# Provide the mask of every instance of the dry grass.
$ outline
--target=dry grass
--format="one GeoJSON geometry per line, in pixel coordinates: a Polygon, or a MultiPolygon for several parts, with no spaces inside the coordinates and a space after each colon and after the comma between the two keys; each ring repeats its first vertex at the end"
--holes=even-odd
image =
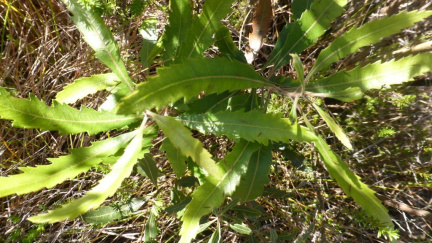
{"type": "MultiPolygon", "coordinates": [[[[375,110],[367,112],[372,100],[348,104],[327,104],[333,113],[340,118],[357,148],[353,155],[343,151],[335,139],[328,138],[334,147],[363,179],[390,202],[402,202],[412,209],[430,210],[432,199],[432,148],[430,115],[432,107],[432,89],[430,85],[417,87],[405,86],[396,93],[382,91],[374,94],[383,98],[385,102],[371,103],[375,110]],[[414,94],[418,97],[407,107],[399,109],[390,98],[401,94],[414,94]],[[388,137],[377,137],[377,130],[390,127],[397,133],[388,137]]],[[[22,97],[27,97],[30,92],[48,103],[63,86],[80,77],[107,72],[107,68],[95,59],[90,48],[86,45],[71,22],[61,1],[15,1],[1,0],[0,4],[1,42],[0,85],[22,97]]],[[[383,242],[376,237],[377,232],[353,201],[344,195],[316,159],[309,160],[301,169],[294,167],[290,161],[275,154],[275,163],[269,185],[288,194],[279,198],[274,195],[264,196],[257,200],[256,209],[262,211],[261,218],[245,220],[260,242],[266,242],[271,229],[292,234],[290,242],[300,238],[301,234],[309,234],[308,241],[351,242],[383,242]]],[[[26,195],[1,198],[0,242],[26,241],[32,233],[41,232],[34,240],[38,242],[133,242],[142,238],[149,211],[156,201],[162,201],[166,207],[170,204],[170,194],[175,178],[166,159],[157,156],[158,166],[166,174],[159,178],[159,188],[154,187],[148,179],[136,173],[124,182],[121,190],[105,204],[128,198],[156,194],[135,215],[124,220],[105,225],[89,225],[81,219],[49,225],[32,225],[26,218],[81,196],[102,177],[101,168],[93,170],[55,187],[26,195]]],[[[86,146],[99,137],[89,137],[84,135],[61,136],[55,132],[46,132],[13,128],[9,121],[0,121],[0,176],[19,173],[18,167],[48,164],[47,158],[56,157],[68,153],[67,148],[86,146]]],[[[139,67],[138,54],[141,41],[137,31],[140,21],[149,16],[155,16],[159,19],[161,29],[166,23],[165,16],[161,9],[166,3],[162,1],[153,1],[142,15],[128,19],[124,18],[117,12],[107,17],[107,24],[111,26],[127,60],[127,65],[135,80],[145,80],[145,72],[139,67]]],[[[354,20],[365,20],[406,8],[415,9],[432,8],[428,0],[412,1],[399,1],[400,5],[395,7],[388,1],[352,1],[347,12],[333,28],[341,31],[354,24],[354,20]]],[[[401,242],[432,241],[431,218],[421,217],[394,207],[388,208],[401,234],[401,242]]],[[[429,20],[350,57],[339,64],[339,68],[349,66],[362,59],[372,51],[379,56],[385,56],[388,46],[399,47],[418,43],[419,34],[431,37],[432,24],[429,20]]],[[[278,1],[272,31],[255,67],[260,68],[269,53],[284,22],[290,19],[288,1],[278,1]]],[[[179,220],[174,216],[163,212],[157,221],[160,231],[157,242],[178,242],[179,220]]],[[[302,56],[306,63],[312,63],[317,53],[312,50],[321,48],[335,37],[329,34],[316,46],[305,51],[302,56]]],[[[242,24],[226,21],[234,35],[234,39],[243,41],[242,48],[247,42],[242,24]]],[[[223,242],[249,242],[248,238],[231,230],[223,230],[223,242]]],[[[103,93],[82,101],[83,106],[96,107],[103,99],[103,93]]],[[[249,8],[239,3],[234,13],[242,22],[249,8]]],[[[225,139],[202,137],[203,141],[210,146],[215,142],[229,147],[225,139]]],[[[316,158],[315,154],[309,147],[297,146],[307,155],[316,158]]],[[[197,242],[203,242],[208,238],[209,232],[204,230],[197,242]]],[[[288,67],[278,75],[294,75],[294,71],[288,67]]],[[[221,151],[214,151],[219,156],[221,151]]]]}

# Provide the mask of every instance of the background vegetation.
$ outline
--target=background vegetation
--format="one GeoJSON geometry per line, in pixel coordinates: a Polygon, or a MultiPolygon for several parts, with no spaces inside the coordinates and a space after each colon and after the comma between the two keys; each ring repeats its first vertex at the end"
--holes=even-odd
{"type": "MultiPolygon", "coordinates": [[[[425,75],[414,82],[391,91],[376,91],[358,102],[344,103],[328,100],[322,101],[348,133],[355,148],[354,152],[344,152],[337,139],[330,137],[326,140],[334,143],[333,147],[362,179],[375,190],[388,208],[403,242],[432,240],[431,215],[424,210],[430,210],[432,197],[431,183],[432,173],[431,107],[432,101],[431,75],[425,75]]],[[[70,198],[78,198],[98,181],[107,168],[102,166],[53,188],[21,196],[1,198],[0,241],[21,242],[58,242],[81,241],[91,242],[136,241],[143,237],[152,215],[159,214],[160,218],[156,221],[158,232],[155,242],[177,242],[180,221],[163,210],[171,200],[170,192],[175,176],[163,155],[153,150],[159,168],[166,176],[158,178],[159,188],[154,187],[150,180],[137,173],[123,182],[122,187],[106,204],[128,203],[128,198],[143,198],[143,204],[130,215],[108,224],[88,224],[81,218],[69,222],[39,225],[30,223],[27,218],[45,210],[48,206],[64,204],[70,198]]],[[[82,39],[69,18],[69,14],[61,1],[13,1],[1,0],[0,5],[2,30],[0,48],[2,52],[0,84],[23,98],[32,93],[48,103],[63,86],[77,78],[107,72],[106,67],[95,59],[93,52],[82,39]]],[[[281,235],[280,241],[318,240],[360,242],[379,242],[374,224],[336,185],[317,161],[281,150],[274,157],[275,162],[266,195],[259,199],[260,204],[252,205],[256,211],[244,214],[246,224],[258,234],[257,239],[262,242],[268,241],[274,229],[281,235]]],[[[111,1],[82,1],[88,8],[96,8],[111,28],[120,46],[120,50],[133,79],[144,79],[154,73],[155,66],[143,68],[139,60],[143,40],[137,31],[143,19],[153,18],[160,32],[167,22],[167,3],[163,1],[111,1]]],[[[1,120],[0,169],[1,176],[16,173],[21,166],[30,166],[50,163],[45,159],[66,154],[70,148],[90,145],[89,138],[81,135],[63,136],[55,132],[42,132],[13,128],[9,122],[1,120]]],[[[406,10],[432,9],[430,1],[366,1],[351,1],[346,13],[333,24],[333,30],[343,31],[356,23],[406,10]]],[[[339,63],[336,68],[347,67],[366,57],[371,62],[376,58],[385,58],[388,53],[403,47],[411,47],[432,37],[432,24],[430,19],[362,50],[339,63]]],[[[234,6],[234,12],[223,22],[229,27],[238,46],[245,50],[251,20],[249,4],[241,1],[234,6]]],[[[290,1],[277,1],[271,28],[266,44],[255,61],[255,67],[260,68],[264,64],[282,26],[290,20],[290,1]]],[[[232,146],[227,140],[209,136],[198,136],[215,156],[222,156],[225,152],[212,150],[213,144],[226,144],[226,149],[232,146]]],[[[322,47],[334,38],[329,31],[317,45],[303,52],[301,56],[305,63],[312,63],[315,56],[312,51],[322,47]]],[[[249,237],[239,230],[221,231],[225,241],[249,241],[249,237]]],[[[101,92],[79,104],[95,108],[103,102],[106,94],[101,92]]],[[[286,112],[287,103],[274,95],[271,109],[286,112]]],[[[295,77],[294,68],[287,66],[281,74],[295,77]]],[[[218,55],[218,49],[212,48],[206,55],[218,55]]],[[[310,147],[296,148],[310,154],[310,147]]],[[[204,239],[210,235],[204,231],[200,239],[204,239]]],[[[320,124],[317,116],[315,125],[324,129],[320,124]]],[[[158,144],[163,137],[159,137],[153,142],[158,144]]],[[[107,134],[93,139],[103,139],[107,134]]],[[[200,3],[196,3],[196,8],[200,9],[200,3]]]]}

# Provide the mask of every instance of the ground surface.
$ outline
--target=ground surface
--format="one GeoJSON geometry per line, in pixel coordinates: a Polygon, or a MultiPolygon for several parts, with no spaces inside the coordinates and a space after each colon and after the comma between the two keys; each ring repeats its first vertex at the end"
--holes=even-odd
{"type": "MultiPolygon", "coordinates": [[[[401,236],[401,242],[421,242],[432,241],[432,216],[427,213],[432,211],[432,134],[431,130],[432,90],[430,75],[425,75],[413,84],[401,86],[392,91],[371,92],[364,100],[352,103],[325,102],[347,132],[355,147],[354,153],[345,151],[335,138],[327,138],[334,148],[360,177],[376,191],[387,207],[401,236]]],[[[2,55],[0,66],[0,85],[8,88],[18,96],[27,97],[31,92],[48,103],[63,86],[80,77],[107,72],[107,68],[95,59],[91,50],[80,37],[79,33],[70,21],[64,6],[60,1],[7,1],[0,1],[0,12],[2,27],[0,48],[2,55]],[[8,10],[8,3],[13,3],[8,10]]],[[[282,194],[270,194],[257,200],[261,206],[255,207],[263,212],[258,219],[244,221],[254,230],[257,241],[266,242],[271,228],[287,237],[279,242],[292,242],[306,236],[308,242],[322,241],[337,242],[385,242],[384,238],[377,238],[377,231],[355,203],[344,194],[330,178],[318,161],[307,161],[298,169],[293,161],[286,159],[280,154],[275,154],[274,172],[270,178],[269,189],[278,189],[282,194]]],[[[148,179],[136,173],[124,182],[121,190],[104,204],[143,196],[155,193],[153,197],[132,216],[110,224],[90,225],[81,219],[48,225],[32,225],[26,218],[66,202],[71,198],[79,198],[101,178],[106,168],[102,166],[53,188],[21,196],[11,196],[0,199],[0,242],[134,242],[143,236],[150,208],[159,202],[168,207],[170,199],[170,188],[175,178],[166,160],[154,150],[161,170],[167,175],[159,178],[160,188],[155,188],[148,179]]],[[[68,148],[87,146],[93,141],[106,136],[89,137],[85,135],[61,136],[55,132],[46,132],[13,128],[10,122],[0,120],[0,175],[4,176],[19,173],[18,167],[48,164],[47,158],[57,157],[68,153],[68,148]]],[[[126,4],[120,3],[105,6],[106,23],[113,29],[133,79],[142,80],[146,73],[140,66],[138,56],[141,40],[137,32],[141,20],[156,16],[161,32],[166,23],[166,2],[161,0],[149,1],[143,13],[132,18],[126,4]]],[[[422,9],[432,9],[432,4],[429,0],[403,1],[350,1],[347,13],[334,24],[333,30],[342,31],[354,24],[405,10],[422,9]]],[[[339,67],[351,65],[371,54],[380,57],[393,50],[431,40],[432,23],[430,19],[359,52],[346,59],[339,67]]],[[[274,4],[274,16],[267,42],[254,64],[258,70],[268,56],[284,23],[290,20],[290,1],[282,0],[274,4]]],[[[246,46],[250,7],[243,3],[236,3],[230,19],[225,22],[233,33],[233,37],[242,49],[246,46]]],[[[160,230],[155,242],[178,242],[179,219],[161,210],[157,223],[160,230]]],[[[248,242],[249,238],[226,228],[222,233],[224,242],[248,242]]],[[[328,33],[319,45],[301,54],[305,63],[312,62],[315,55],[312,51],[325,45],[334,37],[328,33]]],[[[102,93],[81,101],[83,105],[95,108],[104,100],[102,93]]],[[[216,143],[223,144],[227,140],[201,137],[209,145],[216,143]]],[[[287,65],[278,75],[294,75],[293,69],[287,65]]],[[[210,233],[204,231],[199,241],[206,242],[210,233]]],[[[309,147],[299,148],[305,154],[311,154],[309,147]]],[[[217,50],[211,50],[208,55],[214,55],[217,50]]],[[[155,73],[152,66],[148,75],[155,73]]]]}

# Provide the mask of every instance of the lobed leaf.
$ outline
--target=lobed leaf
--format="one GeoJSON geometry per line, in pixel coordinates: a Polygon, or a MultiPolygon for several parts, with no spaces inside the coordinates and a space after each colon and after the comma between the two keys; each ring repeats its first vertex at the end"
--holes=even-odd
{"type": "Polygon", "coordinates": [[[218,179],[222,177],[223,173],[216,165],[210,153],[204,148],[202,143],[197,139],[192,137],[192,133],[188,129],[183,126],[183,124],[171,117],[167,116],[161,116],[157,114],[153,113],[149,113],[151,116],[157,123],[160,128],[169,139],[174,147],[180,150],[180,151],[184,156],[191,157],[193,161],[201,167],[205,169],[209,174],[218,179]]]}
{"type": "Polygon", "coordinates": [[[68,104],[75,103],[76,101],[85,97],[88,95],[96,93],[98,91],[104,90],[116,86],[120,81],[117,76],[113,73],[94,75],[90,77],[84,77],[77,79],[72,83],[64,87],[62,91],[58,92],[55,99],[59,102],[68,104]]]}
{"type": "Polygon", "coordinates": [[[232,196],[233,198],[237,198],[244,202],[251,201],[262,195],[264,190],[264,186],[268,183],[269,179],[268,176],[270,171],[270,167],[272,163],[272,152],[271,146],[266,146],[261,148],[252,154],[247,170],[247,172],[243,175],[239,185],[236,189],[232,196]]]}
{"type": "MultiPolygon", "coordinates": [[[[421,75],[432,70],[430,63],[432,62],[432,54],[430,53],[417,54],[419,55],[405,57],[398,60],[394,60],[384,63],[377,62],[363,67],[358,67],[349,71],[343,71],[322,79],[312,84],[306,86],[306,91],[313,93],[335,93],[344,91],[344,90],[356,88],[360,89],[363,93],[371,89],[379,89],[389,87],[390,85],[399,84],[413,80],[414,77],[421,75]]],[[[340,97],[334,96],[332,98],[338,98],[340,97]]]]}
{"type": "Polygon", "coordinates": [[[22,167],[19,169],[25,173],[23,173],[6,177],[0,177],[0,197],[16,194],[20,195],[36,191],[45,188],[51,188],[64,181],[75,177],[79,174],[87,171],[92,167],[98,164],[108,157],[118,152],[126,143],[130,141],[136,132],[132,132],[102,141],[95,142],[89,147],[84,147],[75,149],[71,149],[69,155],[48,159],[52,164],[46,165],[42,165],[35,167],[22,167]]]}
{"type": "Polygon", "coordinates": [[[176,101],[182,97],[186,100],[199,95],[203,90],[207,93],[221,93],[227,90],[233,91],[235,90],[253,88],[272,85],[257,73],[249,65],[240,62],[217,58],[218,59],[205,59],[189,60],[182,64],[173,65],[164,68],[160,68],[157,76],[150,78],[148,82],[141,83],[137,86],[137,90],[123,99],[117,109],[117,113],[126,114],[144,111],[156,107],[160,107],[176,101]]]}
{"type": "Polygon", "coordinates": [[[12,97],[4,88],[0,87],[0,116],[2,119],[13,120],[12,126],[26,128],[38,128],[43,130],[58,131],[62,134],[74,134],[86,132],[90,135],[109,130],[118,129],[135,122],[139,121],[142,117],[120,115],[104,112],[100,112],[81,106],[81,110],[77,110],[65,104],[61,104],[53,100],[53,106],[48,106],[42,101],[31,94],[29,100],[12,97]]]}
{"type": "Polygon", "coordinates": [[[291,53],[299,54],[308,47],[316,43],[317,38],[324,34],[327,29],[331,27],[331,22],[333,21],[345,11],[343,7],[347,4],[348,0],[323,0],[321,1],[314,1],[311,5],[309,10],[305,11],[297,22],[293,23],[288,23],[284,28],[279,37],[266,65],[267,66],[274,63],[274,67],[276,70],[289,62],[291,53]]]}
{"type": "Polygon", "coordinates": [[[312,75],[340,59],[345,57],[350,54],[358,51],[361,47],[378,42],[384,37],[397,33],[403,29],[411,26],[427,17],[432,15],[432,11],[414,11],[410,12],[402,12],[398,14],[369,22],[358,28],[354,27],[344,34],[336,39],[326,48],[318,56],[315,64],[312,68],[308,75],[309,79],[312,75]]]}
{"type": "Polygon", "coordinates": [[[67,219],[73,219],[91,209],[98,208],[104,201],[107,197],[112,196],[121,185],[122,181],[129,176],[132,171],[134,164],[136,163],[142,148],[144,126],[142,125],[136,132],[134,137],[125,150],[123,154],[120,158],[114,165],[111,171],[104,178],[100,180],[99,184],[90,191],[86,193],[84,197],[81,198],[64,205],[60,208],[52,210],[47,213],[31,217],[29,220],[34,223],[52,223],[61,221],[67,219]]]}
{"type": "Polygon", "coordinates": [[[203,133],[212,133],[218,136],[225,135],[229,138],[238,141],[242,139],[249,141],[255,141],[268,146],[269,141],[279,141],[289,143],[291,139],[299,142],[308,141],[313,141],[315,137],[314,133],[309,132],[307,128],[297,125],[291,125],[289,119],[282,118],[277,114],[264,114],[260,111],[254,110],[246,113],[240,110],[235,112],[223,111],[213,114],[209,113],[203,114],[184,115],[176,118],[181,122],[192,129],[195,129],[203,133]]]}
{"type": "Polygon", "coordinates": [[[181,238],[180,242],[190,242],[196,235],[198,231],[200,218],[205,215],[212,212],[213,209],[220,206],[223,202],[225,198],[224,195],[229,195],[233,192],[240,181],[241,176],[245,173],[252,153],[260,147],[249,142],[242,141],[235,145],[232,151],[223,160],[218,163],[218,168],[224,171],[223,178],[217,179],[210,175],[206,177],[205,182],[194,191],[192,195],[192,200],[186,207],[186,209],[182,218],[183,224],[180,232],[181,238]]]}
{"type": "Polygon", "coordinates": [[[109,28],[104,23],[103,19],[92,11],[81,6],[78,0],[62,0],[66,5],[68,9],[73,15],[71,18],[80,32],[83,34],[85,40],[92,48],[95,52],[96,57],[103,63],[110,68],[131,92],[134,88],[134,84],[128,74],[125,66],[120,56],[120,52],[109,28]]]}

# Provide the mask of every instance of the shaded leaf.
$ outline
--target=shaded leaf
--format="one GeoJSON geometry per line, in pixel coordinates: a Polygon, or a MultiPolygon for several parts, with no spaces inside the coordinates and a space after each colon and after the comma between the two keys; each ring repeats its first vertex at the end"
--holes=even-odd
{"type": "Polygon", "coordinates": [[[163,50],[162,43],[158,43],[157,25],[158,21],[156,17],[152,17],[144,20],[140,29],[139,30],[140,35],[143,37],[142,46],[139,53],[140,60],[144,68],[150,67],[155,57],[163,50]]]}
{"type": "Polygon", "coordinates": [[[244,217],[257,218],[262,214],[261,211],[257,210],[257,209],[246,206],[237,206],[231,209],[239,215],[239,217],[244,217]]]}
{"type": "Polygon", "coordinates": [[[62,134],[75,134],[85,132],[91,135],[101,132],[120,128],[140,120],[141,116],[137,117],[129,116],[117,115],[105,112],[100,112],[81,106],[81,110],[77,110],[65,104],[58,103],[54,100],[52,106],[48,106],[42,101],[36,98],[34,95],[30,94],[30,100],[12,97],[4,88],[0,87],[0,116],[2,119],[13,120],[12,126],[23,128],[38,128],[43,130],[58,131],[62,134]]]}
{"type": "Polygon", "coordinates": [[[230,60],[236,60],[241,62],[246,63],[246,59],[243,52],[238,49],[234,43],[230,32],[228,28],[222,25],[216,33],[216,40],[215,44],[218,48],[222,55],[222,57],[226,58],[230,60]]]}
{"type": "Polygon", "coordinates": [[[157,185],[157,179],[159,171],[159,170],[156,165],[156,162],[151,155],[152,154],[147,153],[145,155],[144,153],[144,158],[138,160],[138,166],[144,171],[146,175],[152,182],[156,187],[157,185]]]}
{"type": "Polygon", "coordinates": [[[313,2],[313,0],[293,0],[291,4],[291,7],[293,15],[295,19],[299,19],[301,17],[302,13],[308,9],[310,9],[310,7],[313,2]]]}
{"type": "Polygon", "coordinates": [[[184,200],[176,204],[165,208],[165,211],[169,214],[171,214],[179,212],[185,208],[189,203],[192,199],[191,197],[186,197],[184,200]]]}
{"type": "Polygon", "coordinates": [[[165,155],[166,157],[170,163],[177,177],[179,178],[183,175],[186,170],[186,165],[185,161],[187,160],[187,157],[181,153],[181,151],[174,146],[168,138],[163,141],[163,142],[160,148],[160,150],[165,151],[165,155]]]}
{"type": "Polygon", "coordinates": [[[117,109],[117,113],[127,114],[139,112],[156,107],[161,107],[174,102],[181,98],[187,100],[198,95],[204,90],[206,94],[213,93],[221,93],[228,90],[231,91],[266,86],[273,86],[251,68],[249,65],[235,61],[230,61],[226,59],[217,58],[215,59],[207,59],[189,60],[182,64],[172,65],[168,67],[158,69],[158,75],[150,78],[148,82],[141,83],[137,86],[137,90],[130,95],[124,98],[117,109]]]}
{"type": "Polygon", "coordinates": [[[104,74],[94,75],[90,77],[84,77],[77,79],[72,83],[64,87],[62,91],[58,92],[55,99],[61,103],[65,103],[69,104],[74,103],[78,100],[83,98],[90,94],[94,94],[98,91],[105,90],[109,88],[112,88],[120,82],[117,76],[113,73],[104,74]]]}
{"type": "Polygon", "coordinates": [[[154,205],[151,209],[150,212],[149,217],[148,217],[145,225],[144,234],[144,242],[150,242],[155,238],[156,238],[159,232],[159,228],[158,228],[156,220],[158,216],[158,206],[154,205]]]}
{"type": "Polygon", "coordinates": [[[194,58],[201,57],[204,52],[214,41],[213,35],[217,32],[221,25],[220,20],[232,11],[231,5],[235,0],[226,0],[222,1],[218,0],[206,0],[204,4],[201,12],[199,16],[193,18],[191,25],[187,26],[183,26],[183,28],[188,28],[189,30],[186,37],[184,42],[181,43],[179,52],[178,56],[184,58],[194,58]]]}
{"type": "Polygon", "coordinates": [[[99,224],[103,224],[113,222],[114,220],[123,218],[137,211],[143,205],[148,201],[143,198],[132,198],[129,202],[118,205],[104,206],[97,208],[99,209],[89,211],[82,215],[83,218],[86,223],[99,224]]]}
{"type": "Polygon", "coordinates": [[[243,175],[239,185],[236,189],[232,196],[234,198],[239,198],[242,202],[251,201],[255,199],[263,194],[264,186],[268,183],[269,179],[268,176],[270,171],[270,167],[272,163],[271,146],[262,147],[253,154],[249,163],[246,174],[243,175]]]}

